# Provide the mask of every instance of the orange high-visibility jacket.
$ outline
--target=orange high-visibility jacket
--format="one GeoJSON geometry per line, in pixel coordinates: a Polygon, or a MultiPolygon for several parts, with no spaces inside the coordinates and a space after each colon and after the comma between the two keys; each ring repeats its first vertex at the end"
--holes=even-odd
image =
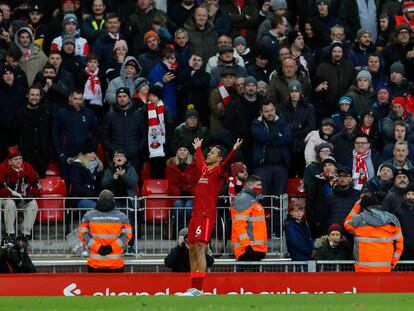
{"type": "Polygon", "coordinates": [[[355,263],[355,272],[389,272],[398,262],[403,250],[403,238],[400,224],[397,218],[392,214],[382,210],[381,206],[371,206],[360,213],[361,207],[357,202],[345,220],[344,226],[346,230],[355,235],[354,249],[355,263]]]}
{"type": "Polygon", "coordinates": [[[101,206],[99,200],[97,206],[95,209],[89,211],[85,214],[79,227],[79,237],[85,246],[86,245],[89,249],[89,255],[87,262],[90,267],[98,269],[100,268],[107,269],[119,269],[124,267],[124,262],[122,257],[123,253],[123,248],[132,237],[132,227],[129,222],[128,217],[123,213],[114,209],[115,205],[113,202],[112,210],[101,206]],[[105,245],[111,245],[113,252],[105,256],[101,256],[98,252],[99,248],[105,245]]]}
{"type": "Polygon", "coordinates": [[[244,188],[235,199],[232,208],[231,206],[232,224],[232,242],[236,259],[245,253],[245,247],[251,246],[254,251],[266,253],[268,248],[267,243],[267,232],[265,214],[264,208],[258,202],[254,190],[248,188],[244,188]]]}

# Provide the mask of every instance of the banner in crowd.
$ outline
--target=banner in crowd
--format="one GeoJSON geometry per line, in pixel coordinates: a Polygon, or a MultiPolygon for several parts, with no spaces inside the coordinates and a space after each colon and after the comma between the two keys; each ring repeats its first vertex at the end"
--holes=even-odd
{"type": "MultiPolygon", "coordinates": [[[[405,292],[414,292],[414,273],[399,273],[380,273],[374,274],[358,273],[209,273],[205,281],[205,293],[213,295],[226,294],[232,295],[247,294],[341,294],[405,292]]],[[[157,295],[173,295],[186,290],[190,283],[188,274],[168,273],[150,274],[146,273],[134,274],[40,274],[24,275],[12,274],[0,276],[0,296],[124,296],[157,295]]]]}

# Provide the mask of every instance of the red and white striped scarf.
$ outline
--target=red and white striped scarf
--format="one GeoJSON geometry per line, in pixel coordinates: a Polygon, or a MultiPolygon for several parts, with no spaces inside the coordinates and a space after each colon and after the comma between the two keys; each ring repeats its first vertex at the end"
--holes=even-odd
{"type": "Polygon", "coordinates": [[[369,179],[369,175],[368,168],[366,163],[366,159],[369,155],[370,154],[370,150],[362,154],[355,154],[355,149],[354,152],[355,160],[354,179],[357,179],[355,187],[362,187],[369,179]]]}
{"type": "Polygon", "coordinates": [[[231,100],[231,97],[228,92],[224,85],[220,82],[218,85],[218,89],[221,97],[223,100],[223,104],[225,108],[230,102],[231,100]]]}
{"type": "Polygon", "coordinates": [[[83,95],[85,100],[89,100],[90,104],[102,106],[103,104],[102,99],[102,95],[101,82],[98,77],[99,69],[98,67],[94,72],[91,72],[89,68],[87,67],[84,69],[88,76],[88,79],[85,84],[84,89],[84,93],[83,95]]]}
{"type": "Polygon", "coordinates": [[[160,157],[164,157],[165,155],[163,147],[165,143],[165,131],[164,108],[164,103],[160,99],[156,107],[154,103],[150,102],[147,103],[148,113],[148,126],[149,124],[148,133],[149,158],[160,157]]]}
{"type": "Polygon", "coordinates": [[[229,187],[228,185],[228,190],[230,198],[230,203],[232,203],[237,195],[235,185],[243,187],[245,186],[245,182],[241,181],[236,177],[229,177],[228,179],[229,187]]]}

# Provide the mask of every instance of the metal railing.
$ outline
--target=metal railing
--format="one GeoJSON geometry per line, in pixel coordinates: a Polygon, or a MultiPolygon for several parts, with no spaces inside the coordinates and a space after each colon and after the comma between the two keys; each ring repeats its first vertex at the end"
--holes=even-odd
{"type": "MultiPolygon", "coordinates": [[[[176,199],[194,199],[192,197],[150,196],[148,197],[116,197],[116,208],[125,213],[128,217],[133,227],[134,237],[134,244],[127,249],[127,254],[137,257],[166,256],[177,244],[178,231],[183,227],[187,227],[192,209],[178,208],[173,208],[176,199]]],[[[73,246],[68,243],[67,236],[77,237],[75,233],[70,235],[78,226],[87,209],[76,208],[77,202],[81,199],[97,200],[95,197],[87,198],[60,197],[46,198],[34,198],[44,208],[39,208],[36,221],[32,229],[32,236],[29,242],[29,255],[34,256],[51,256],[80,257],[85,249],[79,248],[75,250],[73,246]]],[[[268,255],[282,257],[286,251],[283,232],[283,223],[287,210],[287,195],[280,196],[265,196],[262,201],[266,214],[269,235],[268,242],[269,250],[268,255]]],[[[225,202],[217,206],[217,220],[210,244],[210,248],[215,256],[230,256],[233,252],[231,242],[231,219],[229,207],[224,204],[229,201],[230,197],[220,197],[219,202],[225,202]]],[[[4,223],[4,209],[0,208],[0,240],[7,239],[4,223]]],[[[17,209],[15,225],[16,232],[21,231],[23,209],[17,209]]]]}

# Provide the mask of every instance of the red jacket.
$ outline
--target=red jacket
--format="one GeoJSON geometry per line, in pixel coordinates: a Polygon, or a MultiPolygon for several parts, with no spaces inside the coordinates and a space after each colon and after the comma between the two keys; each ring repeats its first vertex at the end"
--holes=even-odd
{"type": "Polygon", "coordinates": [[[169,195],[174,196],[178,196],[182,195],[182,192],[187,193],[190,195],[194,195],[194,191],[198,180],[198,175],[196,166],[194,161],[190,164],[185,167],[182,172],[175,163],[175,159],[173,158],[168,161],[166,169],[166,179],[168,179],[169,189],[169,195]]]}
{"type": "Polygon", "coordinates": [[[8,159],[5,159],[0,165],[0,197],[6,198],[11,197],[11,193],[8,188],[15,191],[19,193],[24,197],[39,197],[38,181],[39,175],[34,169],[30,163],[22,161],[22,168],[18,171],[10,167],[8,163],[8,159]]]}

